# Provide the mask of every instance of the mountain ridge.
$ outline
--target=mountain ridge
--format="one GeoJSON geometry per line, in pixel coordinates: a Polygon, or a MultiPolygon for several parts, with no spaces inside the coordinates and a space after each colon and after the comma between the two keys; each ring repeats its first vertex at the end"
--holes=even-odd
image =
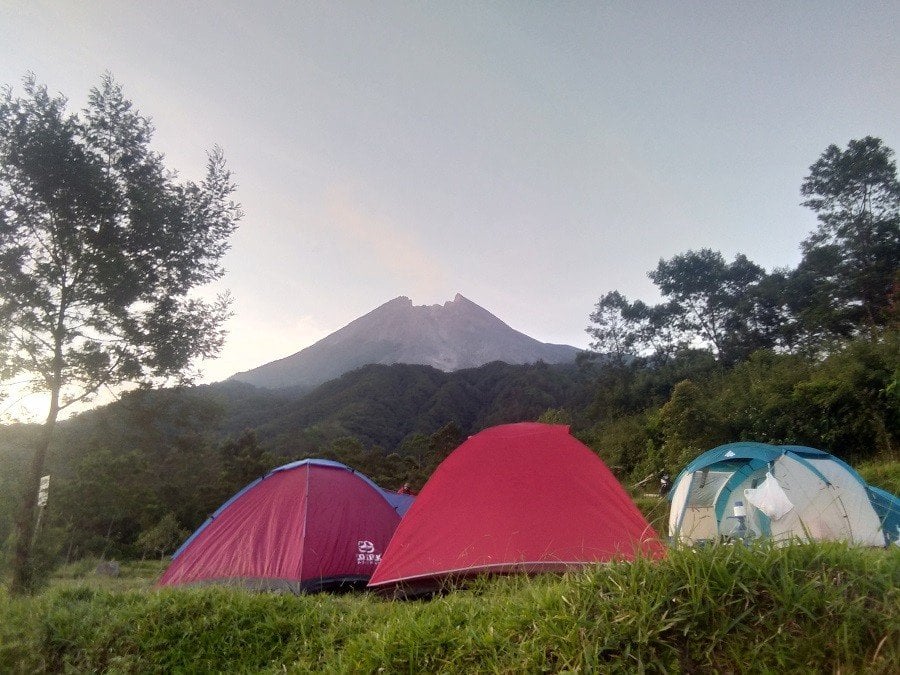
{"type": "Polygon", "coordinates": [[[408,296],[397,296],[308,347],[288,356],[236,374],[228,379],[274,389],[297,386],[312,387],[368,364],[390,365],[396,363],[431,366],[446,372],[476,367],[495,361],[513,364],[526,364],[541,361],[553,364],[573,361],[580,350],[572,346],[543,343],[514,329],[484,308],[457,293],[453,299],[442,304],[414,305],[408,296]]]}

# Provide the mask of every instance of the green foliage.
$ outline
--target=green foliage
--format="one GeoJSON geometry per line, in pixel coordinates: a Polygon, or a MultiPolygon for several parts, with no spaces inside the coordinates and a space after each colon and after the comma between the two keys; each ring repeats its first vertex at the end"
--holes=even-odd
{"type": "Polygon", "coordinates": [[[251,482],[279,464],[277,459],[260,445],[255,431],[250,430],[245,432],[235,439],[225,441],[219,449],[218,461],[212,460],[219,465],[221,471],[219,481],[226,491],[235,486],[243,486],[251,482]]]}
{"type": "Polygon", "coordinates": [[[85,584],[63,583],[36,597],[19,599],[0,594],[0,671],[175,672],[185,671],[270,672],[628,672],[653,671],[728,672],[890,672],[900,657],[900,550],[868,551],[831,544],[779,548],[714,547],[700,551],[673,549],[666,560],[611,564],[562,575],[481,579],[460,590],[419,602],[386,601],[375,596],[295,596],[251,593],[227,588],[151,591],[116,591],[85,584]]]}
{"type": "Polygon", "coordinates": [[[665,495],[653,494],[659,490],[659,481],[647,481],[649,482],[636,488],[632,487],[632,498],[644,517],[658,535],[664,539],[667,535],[670,504],[665,495]]]}
{"type": "Polygon", "coordinates": [[[571,425],[572,421],[572,416],[568,411],[562,408],[554,409],[552,408],[547,410],[538,417],[537,422],[548,424],[571,425]]]}
{"type": "MultiPolygon", "coordinates": [[[[608,467],[621,479],[635,475],[638,471],[637,466],[645,462],[652,446],[651,433],[645,414],[617,417],[606,423],[598,424],[593,428],[579,435],[580,439],[595,450],[608,467]]],[[[658,470],[655,463],[651,471],[658,470]]]]}
{"type": "Polygon", "coordinates": [[[367,475],[379,485],[388,489],[397,490],[405,486],[414,492],[418,492],[439,463],[465,439],[458,426],[452,421],[429,436],[422,434],[413,434],[406,438],[394,452],[388,453],[378,446],[367,448],[355,438],[349,437],[335,440],[330,447],[316,455],[341,462],[367,475]]]}
{"type": "MultiPolygon", "coordinates": [[[[673,477],[691,457],[722,442],[741,440],[804,444],[825,449],[853,462],[896,454],[898,438],[896,371],[899,357],[892,337],[878,341],[858,340],[823,361],[762,350],[729,369],[703,351],[684,351],[664,363],[594,364],[590,370],[492,365],[449,375],[418,366],[368,367],[342,378],[344,389],[331,382],[326,389],[328,403],[311,394],[273,406],[273,395],[262,391],[256,399],[243,389],[211,387],[131,394],[121,402],[63,423],[47,469],[55,478],[45,523],[63,537],[55,548],[65,560],[87,555],[141,556],[138,538],[171,512],[182,530],[191,531],[232,494],[274,466],[305,457],[327,457],[359,469],[389,490],[407,483],[417,492],[441,461],[466,437],[503,413],[503,405],[520,391],[534,390],[534,419],[570,422],[573,432],[596,452],[627,485],[667,470],[673,477]],[[381,444],[362,440],[384,434],[385,420],[379,420],[359,436],[347,434],[341,422],[346,405],[361,422],[370,396],[354,397],[360,378],[376,396],[382,375],[400,388],[409,376],[422,383],[435,375],[435,387],[401,415],[424,431],[411,431],[402,439],[381,444]],[[452,421],[430,428],[436,398],[459,391],[471,391],[459,417],[471,426],[452,421]],[[284,426],[284,433],[273,437],[270,426],[222,437],[215,432],[229,427],[232,415],[242,412],[244,421],[265,412],[284,426]],[[302,414],[313,426],[288,430],[287,421],[310,405],[327,417],[320,421],[308,411],[302,414]],[[282,438],[304,436],[310,444],[294,453],[282,438]],[[556,404],[541,404],[546,392],[556,404]],[[591,387],[596,387],[595,401],[589,402],[591,387]]],[[[0,439],[22,444],[21,461],[0,462],[0,480],[14,486],[25,464],[27,438],[33,427],[0,428],[0,439]]],[[[452,394],[439,416],[451,417],[456,394],[452,394]]]]}
{"type": "MultiPolygon", "coordinates": [[[[259,421],[256,427],[260,442],[269,443],[278,454],[289,456],[306,455],[320,451],[338,438],[346,436],[357,438],[367,447],[378,445],[392,451],[413,433],[430,434],[452,421],[467,435],[494,424],[534,420],[549,408],[581,409],[590,397],[591,375],[572,365],[551,366],[543,364],[516,366],[497,362],[478,368],[446,373],[427,366],[396,364],[391,366],[371,365],[349,373],[281,406],[268,406],[268,417],[259,421]]],[[[267,405],[262,397],[259,404],[267,405]]]]}
{"type": "Polygon", "coordinates": [[[803,443],[815,445],[820,441],[799,437],[797,427],[803,421],[794,403],[795,390],[810,378],[816,369],[816,363],[800,356],[780,354],[769,351],[757,351],[721,378],[713,395],[720,397],[722,409],[731,438],[735,440],[749,440],[771,443],[803,443]]]}
{"type": "Polygon", "coordinates": [[[661,439],[662,468],[674,475],[695,457],[707,449],[717,446],[728,440],[717,400],[710,395],[709,388],[699,386],[690,380],[684,380],[676,385],[669,399],[659,410],[654,421],[661,439]]]}
{"type": "Polygon", "coordinates": [[[691,355],[679,356],[654,369],[636,361],[627,368],[611,365],[599,375],[597,396],[592,409],[598,422],[580,435],[621,477],[638,480],[651,473],[666,470],[673,476],[694,456],[724,442],[746,440],[783,444],[801,444],[821,448],[854,463],[874,457],[895,457],[900,447],[900,405],[895,384],[900,357],[896,333],[886,333],[880,340],[856,339],[824,360],[760,350],[733,367],[706,368],[691,355]],[[688,379],[673,383],[674,376],[688,374],[688,379]]]}
{"type": "MultiPolygon", "coordinates": [[[[180,532],[192,530],[233,493],[281,462],[259,444],[253,431],[217,441],[212,432],[222,419],[223,409],[215,399],[193,390],[154,392],[133,392],[120,402],[64,422],[50,454],[47,470],[54,478],[44,523],[57,529],[63,542],[56,548],[66,561],[88,555],[136,556],[145,553],[137,539],[169,515],[175,518],[180,532]]],[[[35,428],[0,428],[0,460],[4,440],[21,438],[26,447],[35,434],[35,428]]],[[[0,482],[8,471],[10,486],[19,484],[26,462],[12,463],[13,455],[9,464],[0,461],[0,482]]],[[[4,503],[5,492],[0,493],[0,518],[0,527],[13,510],[15,493],[4,503]]],[[[171,552],[180,543],[178,539],[166,552],[171,552]]],[[[38,543],[50,533],[45,529],[38,543]]]]}
{"type": "Polygon", "coordinates": [[[686,342],[700,341],[709,346],[716,355],[727,354],[728,346],[738,341],[731,339],[734,333],[741,330],[746,321],[738,312],[745,305],[741,302],[764,277],[764,270],[739,254],[732,263],[726,263],[722,255],[709,249],[702,249],[675,256],[669,261],[661,260],[656,269],[648,274],[670,303],[672,319],[687,338],[686,342]]]}
{"type": "Polygon", "coordinates": [[[165,554],[174,550],[189,536],[190,532],[181,528],[174,514],[168,512],[159,522],[150,528],[143,531],[137,538],[136,545],[144,554],[150,554],[158,556],[162,559],[165,554]]]}
{"type": "Polygon", "coordinates": [[[900,346],[897,328],[897,285],[900,263],[900,190],[892,151],[874,137],[849,142],[846,151],[831,145],[812,167],[802,186],[805,203],[819,216],[820,226],[803,244],[803,259],[797,269],[766,272],[740,254],[729,264],[720,253],[705,248],[662,260],[650,275],[665,300],[655,307],[629,301],[617,291],[608,292],[598,300],[588,331],[594,338],[591,348],[609,353],[610,359],[600,366],[590,413],[594,423],[586,438],[601,453],[632,478],[652,471],[679,470],[692,456],[730,439],[819,446],[847,460],[897,456],[900,428],[900,346]],[[704,364],[699,351],[685,346],[700,346],[719,363],[704,364]]]}
{"type": "Polygon", "coordinates": [[[793,396],[800,437],[814,439],[845,457],[858,460],[878,454],[889,455],[898,451],[898,436],[900,432],[900,397],[891,388],[900,359],[900,337],[895,331],[879,341],[858,340],[851,343],[849,348],[830,356],[812,374],[808,381],[797,384],[793,396]]]}
{"type": "Polygon", "coordinates": [[[900,495],[900,460],[878,461],[871,460],[859,465],[856,468],[858,472],[867,483],[885,490],[895,495],[900,495]]]}
{"type": "Polygon", "coordinates": [[[850,141],[844,151],[832,144],[813,165],[801,188],[804,204],[816,212],[820,223],[818,230],[803,243],[804,257],[797,271],[798,282],[809,292],[798,296],[801,319],[815,333],[829,333],[841,337],[856,334],[864,327],[869,332],[890,322],[897,297],[898,267],[900,263],[900,191],[893,151],[876,138],[869,136],[850,141]]]}
{"type": "Polygon", "coordinates": [[[604,423],[625,415],[635,414],[653,409],[667,401],[677,383],[686,379],[704,382],[722,369],[710,353],[699,350],[681,350],[662,362],[635,360],[625,367],[612,364],[599,367],[594,381],[595,387],[594,397],[589,413],[590,418],[604,423]]]}
{"type": "Polygon", "coordinates": [[[67,114],[65,97],[53,97],[30,76],[23,81],[24,97],[15,97],[9,86],[0,93],[0,379],[23,374],[36,378],[35,386],[40,391],[63,390],[62,406],[89,397],[101,387],[125,381],[151,380],[183,374],[195,358],[215,355],[223,342],[220,324],[227,314],[227,300],[210,302],[189,296],[189,291],[223,275],[219,261],[242,213],[229,197],[235,188],[219,148],[210,153],[206,175],[202,183],[176,182],[159,155],[150,148],[153,124],[133,108],[118,84],[107,74],[90,94],[87,106],[80,114],[67,114]]]}
{"type": "Polygon", "coordinates": [[[591,349],[610,358],[616,364],[624,364],[636,352],[645,348],[645,337],[651,321],[648,309],[643,303],[629,303],[626,297],[617,291],[612,291],[599,298],[594,311],[590,316],[591,325],[586,330],[592,338],[591,349]]]}
{"type": "Polygon", "coordinates": [[[591,316],[587,332],[594,338],[590,348],[607,356],[621,366],[637,356],[651,356],[660,363],[691,346],[702,346],[724,362],[734,363],[756,349],[793,346],[797,337],[790,328],[785,290],[788,278],[781,272],[768,273],[741,254],[728,264],[722,255],[709,249],[703,249],[674,256],[671,260],[660,260],[657,268],[649,273],[664,299],[659,305],[649,306],[641,301],[631,303],[617,290],[601,296],[591,316]]]}
{"type": "Polygon", "coordinates": [[[14,424],[6,426],[0,425],[0,570],[4,569],[8,561],[4,554],[7,547],[4,546],[12,536],[14,526],[13,517],[20,495],[21,480],[27,469],[29,459],[32,452],[31,445],[36,429],[33,425],[14,424]]]}

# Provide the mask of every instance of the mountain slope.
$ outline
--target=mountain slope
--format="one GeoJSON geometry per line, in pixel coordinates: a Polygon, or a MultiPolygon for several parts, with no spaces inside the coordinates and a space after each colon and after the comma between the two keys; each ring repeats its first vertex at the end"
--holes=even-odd
{"type": "Polygon", "coordinates": [[[516,364],[542,362],[554,364],[573,361],[579,350],[570,346],[543,343],[513,329],[485,309],[458,294],[453,300],[440,305],[414,306],[409,298],[402,296],[388,302],[296,354],[235,375],[231,379],[267,388],[308,387],[318,385],[364,365],[401,363],[427,365],[446,372],[478,367],[494,361],[516,364]]]}
{"type": "Polygon", "coordinates": [[[495,362],[478,368],[445,373],[427,366],[401,364],[367,366],[324,384],[302,398],[271,409],[269,419],[255,426],[260,440],[283,454],[297,456],[328,445],[334,438],[353,436],[367,446],[378,445],[390,451],[411,433],[431,434],[449,422],[454,422],[466,436],[494,424],[535,420],[550,408],[582,409],[591,401],[592,373],[573,364],[545,365],[513,365],[495,362]]]}

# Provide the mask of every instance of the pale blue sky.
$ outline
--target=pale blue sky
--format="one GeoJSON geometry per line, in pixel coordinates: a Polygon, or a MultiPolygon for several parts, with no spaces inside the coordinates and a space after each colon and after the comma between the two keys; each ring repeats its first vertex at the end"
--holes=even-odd
{"type": "Polygon", "coordinates": [[[799,205],[800,181],[827,145],[871,134],[900,149],[900,3],[708,2],[135,2],[0,0],[0,83],[18,84],[26,70],[79,106],[105,69],[113,73],[140,110],[155,119],[155,145],[185,177],[200,178],[206,149],[217,143],[225,149],[247,215],[225,262],[236,311],[222,358],[204,368],[214,380],[297,351],[396,295],[408,295],[417,305],[444,302],[460,292],[516,328],[541,340],[586,346],[588,317],[599,295],[613,289],[652,301],[655,297],[646,273],[658,260],[692,248],[713,247],[730,257],[740,251],[767,268],[796,265],[800,240],[815,226],[813,215],[799,205]]]}

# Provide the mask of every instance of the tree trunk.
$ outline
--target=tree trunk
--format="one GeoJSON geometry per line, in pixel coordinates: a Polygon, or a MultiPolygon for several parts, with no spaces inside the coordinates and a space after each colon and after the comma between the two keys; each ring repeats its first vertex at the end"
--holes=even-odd
{"type": "Polygon", "coordinates": [[[52,388],[50,409],[36,445],[30,472],[25,482],[21,506],[16,523],[16,540],[12,563],[12,579],[9,592],[20,594],[30,590],[33,579],[32,554],[31,545],[35,530],[35,516],[40,480],[43,474],[46,456],[51,442],[59,410],[59,400],[60,386],[52,388]]]}

